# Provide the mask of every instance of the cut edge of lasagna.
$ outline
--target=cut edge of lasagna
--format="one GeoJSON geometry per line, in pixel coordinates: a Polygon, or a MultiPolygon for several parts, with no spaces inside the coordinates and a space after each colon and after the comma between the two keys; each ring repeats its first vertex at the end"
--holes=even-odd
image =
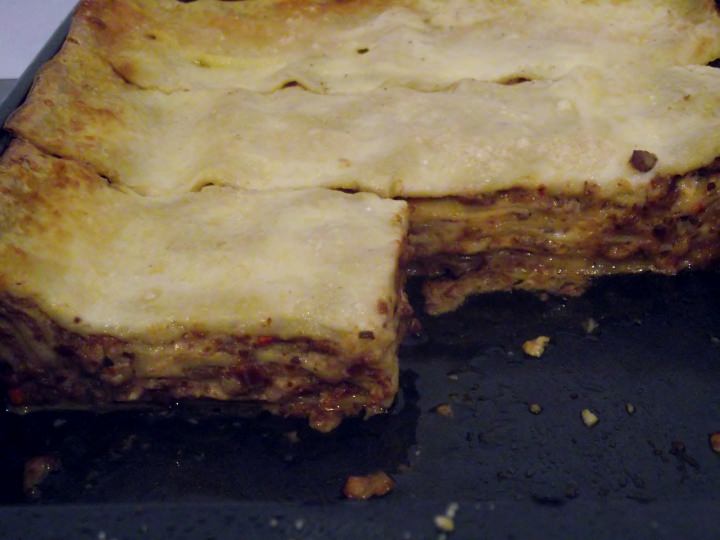
{"type": "Polygon", "coordinates": [[[684,269],[707,267],[720,256],[720,167],[717,162],[684,175],[654,179],[644,191],[642,200],[623,201],[599,196],[590,186],[580,195],[562,196],[541,190],[507,190],[476,199],[411,200],[410,241],[414,254],[409,273],[426,277],[423,288],[426,312],[436,315],[457,309],[471,294],[518,289],[572,296],[581,294],[596,276],[650,272],[674,274],[684,269]]]}
{"type": "Polygon", "coordinates": [[[403,258],[407,220],[406,204],[366,194],[348,194],[322,189],[267,193],[240,192],[226,188],[211,188],[190,194],[153,199],[119,191],[82,164],[46,155],[28,143],[16,140],[0,159],[0,323],[2,371],[13,405],[102,405],[132,402],[172,402],[183,398],[251,401],[282,415],[307,417],[314,428],[328,432],[345,416],[382,412],[391,405],[398,387],[397,348],[411,313],[404,292],[403,258]]]}

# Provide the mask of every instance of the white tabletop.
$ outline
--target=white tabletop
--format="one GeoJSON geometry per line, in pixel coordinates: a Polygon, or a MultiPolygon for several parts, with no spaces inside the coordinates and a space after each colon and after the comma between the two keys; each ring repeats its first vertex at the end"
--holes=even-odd
{"type": "Polygon", "coordinates": [[[78,0],[0,0],[0,79],[14,79],[19,77],[53,32],[60,24],[75,5],[78,0]]]}

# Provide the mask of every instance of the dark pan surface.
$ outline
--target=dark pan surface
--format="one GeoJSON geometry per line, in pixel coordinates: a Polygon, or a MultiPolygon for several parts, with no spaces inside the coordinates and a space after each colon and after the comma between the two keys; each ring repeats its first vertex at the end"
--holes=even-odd
{"type": "MultiPolygon", "coordinates": [[[[219,526],[212,513],[229,512],[235,520],[256,514],[256,534],[333,538],[339,527],[364,526],[370,515],[377,525],[342,537],[435,537],[432,515],[442,513],[450,502],[460,503],[455,538],[473,538],[477,532],[524,530],[526,535],[545,536],[532,525],[556,516],[571,520],[569,531],[591,531],[600,536],[633,523],[639,537],[672,537],[683,529],[713,535],[710,516],[695,513],[720,504],[720,457],[711,451],[707,435],[720,429],[720,304],[720,275],[708,272],[675,277],[637,276],[602,280],[582,298],[541,300],[525,293],[497,294],[476,298],[458,312],[439,318],[423,318],[425,332],[402,347],[402,393],[391,414],[364,421],[349,421],[328,436],[315,433],[300,422],[282,420],[265,415],[251,419],[211,407],[188,407],[152,412],[127,411],[114,413],[44,412],[23,416],[0,414],[2,501],[21,517],[33,511],[47,520],[58,504],[85,504],[84,512],[140,512],[148,523],[174,507],[182,520],[205,509],[210,512],[196,528],[219,526]],[[346,476],[380,470],[393,474],[398,486],[387,498],[364,503],[344,501],[340,494],[346,476]],[[36,499],[22,493],[22,470],[27,459],[48,454],[62,465],[41,484],[36,499]],[[520,348],[523,341],[541,334],[551,336],[552,343],[540,359],[525,357],[520,348]],[[591,430],[579,418],[582,408],[591,408],[601,419],[591,430]],[[443,417],[432,410],[440,403],[451,403],[455,417],[443,417]],[[591,317],[600,325],[589,335],[583,325],[591,317]],[[528,403],[542,404],[542,414],[530,414],[528,403]],[[307,520],[308,530],[294,528],[296,519],[307,520]],[[290,528],[269,527],[273,517],[290,528]],[[626,402],[635,405],[635,414],[627,414],[626,402]],[[513,520],[515,511],[527,516],[513,520]]],[[[0,537],[12,523],[12,519],[0,523],[0,537]]],[[[552,519],[548,532],[561,523],[552,519]]]]}
{"type": "MultiPolygon", "coordinates": [[[[432,519],[452,502],[460,504],[451,538],[719,538],[720,458],[709,448],[708,435],[720,429],[720,274],[705,272],[676,277],[638,276],[602,280],[582,298],[541,300],[525,293],[495,294],[477,298],[455,313],[439,318],[423,318],[424,334],[409,339],[401,351],[402,391],[390,415],[347,422],[329,436],[315,433],[302,423],[265,416],[249,417],[240,409],[207,405],[150,411],[86,412],[39,412],[24,416],[0,412],[0,539],[248,539],[297,538],[400,539],[439,538],[432,519]],[[346,477],[382,469],[393,476],[398,486],[388,497],[363,503],[346,501],[340,495],[346,477]],[[30,495],[22,490],[25,463],[42,456],[59,465],[30,495]],[[548,334],[553,341],[540,359],[527,358],[520,349],[524,339],[548,334]],[[592,408],[601,420],[592,430],[581,423],[581,409],[592,408]],[[449,402],[455,415],[450,419],[433,412],[434,406],[449,402]],[[589,335],[583,326],[592,317],[600,326],[589,335]],[[530,402],[544,407],[538,416],[528,412],[530,402]],[[634,415],[626,413],[626,402],[635,405],[634,415]]],[[[59,48],[69,25],[65,22],[0,107],[0,123],[21,102],[38,67],[59,48]]],[[[1,135],[0,150],[9,138],[1,135]]]]}

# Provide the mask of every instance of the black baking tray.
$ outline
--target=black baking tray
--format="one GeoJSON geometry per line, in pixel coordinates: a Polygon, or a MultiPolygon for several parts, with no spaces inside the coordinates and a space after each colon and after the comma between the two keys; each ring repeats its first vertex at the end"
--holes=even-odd
{"type": "MultiPolygon", "coordinates": [[[[118,539],[433,539],[441,536],[432,521],[452,503],[459,505],[451,538],[473,539],[496,538],[719,538],[720,456],[712,452],[707,438],[720,424],[720,274],[707,270],[670,277],[647,275],[600,279],[583,298],[542,298],[524,293],[499,293],[476,297],[455,313],[435,318],[420,316],[424,332],[409,337],[401,349],[401,392],[390,414],[365,420],[349,420],[328,436],[311,431],[303,422],[262,415],[250,417],[226,405],[188,405],[150,411],[72,412],[0,413],[0,539],[118,539]],[[341,498],[345,477],[380,470],[391,474],[398,485],[386,498],[357,503],[341,498]],[[60,466],[29,496],[23,489],[23,470],[28,459],[47,456],[60,466]],[[541,359],[524,356],[520,344],[539,335],[551,336],[551,344],[541,359]],[[585,407],[594,410],[601,420],[594,428],[585,427],[579,415],[585,407]],[[440,416],[433,408],[449,402],[455,416],[440,416]],[[542,413],[534,416],[527,408],[532,402],[542,405],[542,413]],[[588,334],[590,318],[599,326],[588,334]],[[633,403],[635,414],[627,414],[627,403],[633,403]]],[[[58,50],[70,26],[64,22],[0,107],[0,122],[21,103],[39,66],[58,50]]],[[[409,294],[419,314],[423,303],[412,281],[409,294]]],[[[10,139],[3,133],[0,148],[10,139]]]]}

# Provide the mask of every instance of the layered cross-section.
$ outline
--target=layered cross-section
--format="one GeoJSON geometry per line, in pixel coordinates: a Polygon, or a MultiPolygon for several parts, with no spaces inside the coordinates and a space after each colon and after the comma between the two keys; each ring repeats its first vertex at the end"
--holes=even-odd
{"type": "Polygon", "coordinates": [[[151,198],[119,191],[83,164],[45,155],[27,143],[15,142],[0,160],[0,360],[11,399],[15,405],[92,405],[199,398],[252,401],[285,415],[306,416],[318,430],[332,429],[343,416],[379,412],[391,405],[398,385],[397,349],[409,311],[403,292],[402,260],[407,225],[406,204],[367,194],[349,194],[321,189],[256,193],[212,186],[199,192],[151,198]]]}

